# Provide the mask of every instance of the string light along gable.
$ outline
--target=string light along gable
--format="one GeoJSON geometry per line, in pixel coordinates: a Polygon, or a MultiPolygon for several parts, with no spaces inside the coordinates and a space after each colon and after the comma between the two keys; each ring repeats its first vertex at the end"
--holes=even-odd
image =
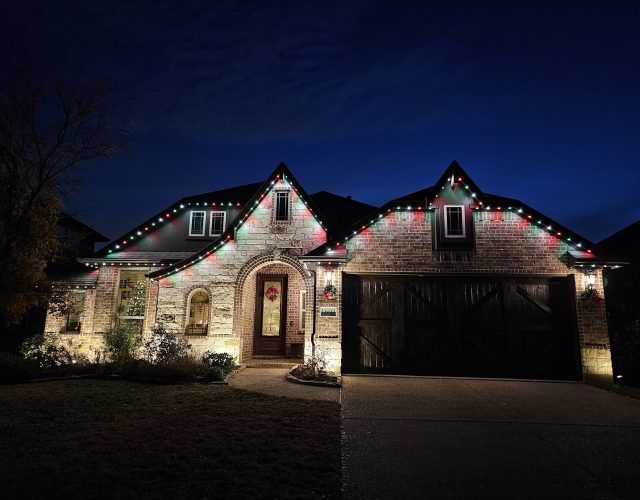
{"type": "Polygon", "coordinates": [[[149,273],[147,277],[152,281],[158,280],[168,277],[196,264],[213,254],[234,238],[234,232],[241,228],[254,211],[259,207],[261,203],[276,186],[286,183],[297,195],[311,215],[326,233],[327,229],[324,219],[319,212],[313,205],[311,199],[299,184],[284,163],[280,163],[274,172],[247,203],[244,208],[219,238],[191,256],[178,262],[170,264],[164,269],[149,273]]]}
{"type": "Polygon", "coordinates": [[[435,210],[434,203],[435,199],[440,197],[440,193],[449,185],[452,189],[459,184],[476,203],[472,210],[479,213],[486,212],[511,212],[516,214],[533,226],[545,231],[551,235],[579,251],[585,252],[591,256],[594,254],[591,248],[593,244],[588,240],[571,231],[523,203],[512,200],[514,204],[485,205],[485,200],[493,198],[484,194],[471,179],[466,179],[461,175],[455,175],[454,171],[456,167],[462,170],[458,165],[451,165],[444,175],[449,175],[444,182],[439,182],[440,188],[434,196],[432,201],[428,201],[426,210],[420,205],[416,206],[410,203],[389,202],[382,207],[378,213],[368,216],[353,227],[351,233],[326,243],[326,254],[333,254],[333,247],[340,247],[364,231],[370,228],[393,212],[417,212],[426,211],[431,212],[435,210]]]}

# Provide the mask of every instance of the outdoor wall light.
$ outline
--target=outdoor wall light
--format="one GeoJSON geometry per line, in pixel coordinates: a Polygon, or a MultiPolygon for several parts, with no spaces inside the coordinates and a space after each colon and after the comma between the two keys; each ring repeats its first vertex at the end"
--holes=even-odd
{"type": "Polygon", "coordinates": [[[595,274],[591,273],[588,273],[586,277],[586,283],[588,287],[593,287],[595,284],[595,274]]]}
{"type": "Polygon", "coordinates": [[[330,285],[332,284],[333,278],[333,269],[331,268],[327,268],[326,275],[327,284],[330,285]]]}

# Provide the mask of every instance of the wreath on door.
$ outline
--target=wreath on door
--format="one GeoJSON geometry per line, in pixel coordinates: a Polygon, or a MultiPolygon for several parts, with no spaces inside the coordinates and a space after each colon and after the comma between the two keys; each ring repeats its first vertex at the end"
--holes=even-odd
{"type": "Polygon", "coordinates": [[[273,302],[277,299],[278,295],[279,292],[277,288],[272,286],[267,289],[264,294],[266,298],[273,302]]]}

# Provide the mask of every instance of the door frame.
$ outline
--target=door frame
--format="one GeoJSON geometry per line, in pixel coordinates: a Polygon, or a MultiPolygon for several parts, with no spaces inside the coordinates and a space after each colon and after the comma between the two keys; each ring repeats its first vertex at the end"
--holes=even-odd
{"type": "Polygon", "coordinates": [[[256,274],[256,292],[254,314],[253,343],[252,355],[269,355],[284,356],[285,354],[287,328],[288,274],[256,274]],[[280,281],[281,285],[280,328],[279,343],[272,340],[272,344],[278,344],[278,349],[273,352],[263,348],[261,344],[270,337],[262,336],[263,307],[264,297],[263,290],[265,281],[280,281]]]}

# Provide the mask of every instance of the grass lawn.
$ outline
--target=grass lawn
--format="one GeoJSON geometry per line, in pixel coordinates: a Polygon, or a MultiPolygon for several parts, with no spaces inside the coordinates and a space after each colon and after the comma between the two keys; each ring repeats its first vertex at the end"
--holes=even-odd
{"type": "Polygon", "coordinates": [[[264,497],[333,497],[340,497],[340,434],[339,405],[331,402],[294,400],[251,393],[219,385],[151,385],[133,382],[101,380],[71,380],[0,387],[0,498],[179,497],[235,498],[264,497]]]}

